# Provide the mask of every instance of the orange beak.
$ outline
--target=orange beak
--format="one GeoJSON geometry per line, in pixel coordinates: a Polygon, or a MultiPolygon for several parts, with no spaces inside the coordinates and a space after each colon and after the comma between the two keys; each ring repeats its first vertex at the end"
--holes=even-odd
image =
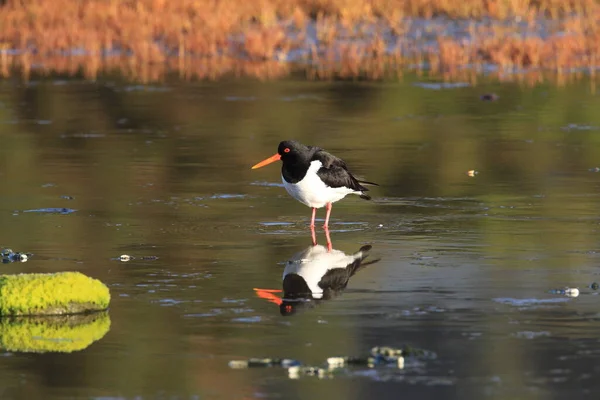
{"type": "Polygon", "coordinates": [[[252,169],[256,169],[265,166],[281,159],[281,156],[278,154],[276,154],[252,166],[252,169]]]}
{"type": "Polygon", "coordinates": [[[282,303],[282,299],[276,296],[274,293],[282,292],[282,290],[272,289],[262,289],[254,288],[253,290],[255,291],[257,296],[261,298],[265,299],[277,305],[279,305],[282,303]]]}

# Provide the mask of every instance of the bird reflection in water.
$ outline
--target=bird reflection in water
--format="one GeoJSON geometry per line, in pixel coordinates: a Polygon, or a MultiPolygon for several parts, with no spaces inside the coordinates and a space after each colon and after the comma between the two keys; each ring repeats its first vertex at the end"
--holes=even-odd
{"type": "Polygon", "coordinates": [[[295,254],[287,261],[283,274],[283,290],[275,289],[254,289],[257,295],[279,306],[280,312],[283,316],[293,315],[300,310],[314,307],[323,301],[329,300],[340,294],[347,286],[350,279],[359,270],[380,260],[365,261],[372,247],[371,245],[362,246],[358,251],[352,254],[346,254],[342,251],[333,249],[328,237],[328,247],[316,244],[313,235],[313,245],[295,254]],[[283,298],[275,294],[283,292],[283,298]]]}

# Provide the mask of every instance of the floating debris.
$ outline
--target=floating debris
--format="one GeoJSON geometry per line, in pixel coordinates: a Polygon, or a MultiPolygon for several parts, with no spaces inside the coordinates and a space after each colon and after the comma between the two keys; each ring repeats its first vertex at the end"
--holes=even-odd
{"type": "Polygon", "coordinates": [[[499,99],[499,97],[497,94],[493,93],[488,93],[480,96],[480,99],[483,101],[495,101],[499,99]]]}
{"type": "Polygon", "coordinates": [[[12,249],[3,249],[0,251],[0,255],[2,258],[2,263],[21,262],[28,262],[28,257],[32,255],[30,254],[15,252],[14,253],[12,249]]]}
{"type": "Polygon", "coordinates": [[[467,170],[467,175],[471,177],[473,177],[480,173],[479,172],[475,170],[469,170],[468,172],[467,170]]]}
{"type": "Polygon", "coordinates": [[[63,195],[61,196],[60,197],[60,198],[68,200],[72,200],[75,198],[69,195],[63,195]]]}
{"type": "Polygon", "coordinates": [[[321,366],[304,365],[297,360],[289,359],[253,358],[246,360],[233,360],[229,362],[229,367],[235,369],[242,369],[252,367],[278,367],[287,368],[289,379],[297,379],[302,376],[315,376],[321,379],[327,377],[333,377],[334,372],[340,372],[347,367],[361,367],[374,368],[380,366],[394,366],[400,369],[404,369],[406,357],[425,359],[436,359],[435,353],[426,350],[405,346],[401,348],[397,348],[385,346],[379,346],[371,349],[368,355],[363,357],[345,356],[327,357],[325,364],[321,366]]]}
{"type": "Polygon", "coordinates": [[[118,257],[115,257],[111,259],[116,261],[127,262],[133,260],[150,261],[154,261],[159,259],[159,257],[157,256],[149,256],[135,257],[127,254],[123,254],[118,257]]]}
{"type": "Polygon", "coordinates": [[[390,357],[401,356],[405,353],[405,350],[396,348],[388,347],[375,347],[371,349],[371,355],[376,356],[390,357]]]}
{"type": "Polygon", "coordinates": [[[594,172],[600,172],[600,167],[593,167],[595,168],[591,168],[587,171],[594,172]]]}
{"type": "Polygon", "coordinates": [[[380,355],[362,358],[360,357],[331,357],[327,359],[328,367],[332,369],[341,368],[348,366],[366,366],[370,368],[380,365],[396,365],[400,369],[404,369],[404,357],[401,355],[385,357],[380,355]]]}
{"type": "Polygon", "coordinates": [[[229,362],[229,368],[240,369],[252,367],[279,367],[288,368],[302,365],[299,361],[291,359],[252,358],[246,360],[233,360],[229,362]]]}
{"type": "Polygon", "coordinates": [[[73,209],[67,208],[41,208],[39,209],[24,210],[21,212],[26,213],[42,213],[65,214],[70,214],[75,212],[78,211],[73,209]]]}
{"type": "Polygon", "coordinates": [[[600,286],[597,282],[593,282],[590,286],[590,288],[594,290],[598,290],[600,286]]]}
{"type": "Polygon", "coordinates": [[[579,292],[578,288],[572,288],[566,287],[562,289],[556,289],[550,290],[550,293],[555,294],[563,295],[569,297],[578,297],[580,292],[579,292]]]}
{"type": "Polygon", "coordinates": [[[569,288],[565,289],[565,295],[569,297],[577,297],[579,296],[579,292],[578,288],[569,288]]]}
{"type": "Polygon", "coordinates": [[[313,367],[309,367],[294,366],[289,368],[288,369],[288,377],[291,379],[298,379],[301,375],[308,376],[316,376],[321,379],[327,377],[332,377],[331,371],[323,368],[313,367]]]}

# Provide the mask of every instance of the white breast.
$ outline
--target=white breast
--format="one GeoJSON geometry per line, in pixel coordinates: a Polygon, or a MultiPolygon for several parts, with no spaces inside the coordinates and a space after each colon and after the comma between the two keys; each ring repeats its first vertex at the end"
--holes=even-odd
{"type": "Polygon", "coordinates": [[[287,262],[283,274],[283,278],[290,273],[294,273],[300,276],[304,279],[312,293],[313,298],[319,299],[323,296],[323,291],[318,285],[323,276],[331,269],[338,268],[345,268],[355,260],[356,255],[347,255],[343,252],[335,249],[328,251],[324,246],[316,245],[309,248],[297,254],[287,262]]]}
{"type": "Polygon", "coordinates": [[[348,188],[343,187],[339,188],[331,188],[324,183],[316,173],[323,166],[320,161],[316,160],[311,162],[310,166],[304,178],[300,181],[293,184],[288,182],[282,177],[283,184],[288,193],[297,200],[310,207],[319,208],[323,207],[328,203],[332,203],[340,200],[350,193],[360,193],[348,188]]]}

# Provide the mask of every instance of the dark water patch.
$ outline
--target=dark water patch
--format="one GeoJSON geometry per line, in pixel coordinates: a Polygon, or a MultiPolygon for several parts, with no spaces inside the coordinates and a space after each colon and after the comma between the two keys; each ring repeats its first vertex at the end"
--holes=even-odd
{"type": "Polygon", "coordinates": [[[325,100],[320,96],[316,95],[304,95],[300,94],[302,95],[280,97],[280,100],[285,102],[302,101],[321,101],[325,100]]]}
{"type": "Polygon", "coordinates": [[[37,213],[56,214],[60,214],[64,215],[73,213],[77,211],[78,210],[67,208],[42,208],[38,209],[24,210],[20,212],[27,213],[37,213]]]}
{"type": "Polygon", "coordinates": [[[269,227],[274,226],[291,226],[295,225],[294,223],[290,222],[276,221],[272,221],[274,222],[260,222],[261,225],[269,227]]]}
{"type": "Polygon", "coordinates": [[[561,130],[569,132],[572,131],[594,131],[600,129],[599,127],[585,124],[570,123],[570,124],[561,127],[561,130]]]}
{"type": "Polygon", "coordinates": [[[259,98],[252,96],[247,97],[235,96],[226,96],[225,99],[226,101],[237,102],[252,102],[257,100],[259,98]]]}
{"type": "Polygon", "coordinates": [[[528,298],[519,299],[515,298],[494,298],[492,300],[498,303],[512,306],[526,308],[530,307],[545,306],[552,306],[562,304],[571,300],[567,298],[548,298],[544,299],[528,298]]]}
{"type": "Polygon", "coordinates": [[[102,138],[106,137],[106,133],[101,133],[89,132],[87,133],[82,132],[78,133],[61,134],[59,138],[81,138],[85,139],[92,138],[102,138]]]}
{"type": "Polygon", "coordinates": [[[413,84],[415,86],[426,89],[432,90],[453,89],[457,89],[472,86],[468,83],[464,82],[455,82],[451,83],[445,82],[436,83],[424,82],[418,82],[413,84]]]}
{"type": "Polygon", "coordinates": [[[154,301],[157,303],[162,306],[168,307],[173,306],[179,305],[183,303],[189,302],[189,300],[180,300],[169,298],[163,298],[165,299],[161,299],[154,301]]]}
{"type": "Polygon", "coordinates": [[[283,183],[270,182],[262,181],[253,181],[255,182],[251,182],[250,185],[260,186],[271,187],[284,187],[283,183]]]}
{"type": "Polygon", "coordinates": [[[500,98],[499,97],[496,93],[488,93],[480,96],[480,99],[483,101],[496,101],[500,98]]]}
{"type": "Polygon", "coordinates": [[[166,86],[146,85],[129,85],[127,86],[115,86],[115,91],[136,92],[168,92],[172,90],[171,88],[166,86]]]}
{"type": "Polygon", "coordinates": [[[212,196],[209,198],[214,199],[243,199],[248,197],[250,197],[244,194],[216,194],[212,196]]]}
{"type": "Polygon", "coordinates": [[[444,313],[448,311],[446,308],[435,306],[430,306],[426,307],[415,307],[411,309],[405,309],[398,312],[391,313],[385,314],[385,318],[394,319],[399,318],[428,315],[431,314],[444,313]]]}
{"type": "Polygon", "coordinates": [[[242,317],[234,318],[231,320],[232,322],[251,323],[257,323],[262,321],[264,319],[260,316],[253,316],[249,317],[242,317]]]}
{"type": "Polygon", "coordinates": [[[223,298],[221,301],[224,303],[241,304],[242,304],[248,301],[248,299],[239,299],[223,298]]]}
{"type": "Polygon", "coordinates": [[[485,211],[489,209],[490,205],[477,199],[469,198],[403,198],[382,197],[372,200],[376,205],[391,206],[417,207],[422,208],[432,208],[437,209],[441,208],[471,211],[485,211]]]}
{"type": "Polygon", "coordinates": [[[155,261],[159,259],[159,257],[157,256],[137,256],[139,257],[132,256],[128,254],[123,254],[123,255],[116,257],[111,258],[110,260],[115,261],[127,262],[136,260],[139,261],[155,261]]]}
{"type": "Polygon", "coordinates": [[[528,339],[534,339],[542,337],[547,337],[551,336],[551,333],[547,331],[520,331],[513,334],[511,335],[517,338],[528,339]]]}
{"type": "Polygon", "coordinates": [[[202,318],[213,317],[221,315],[224,311],[220,309],[213,309],[209,311],[201,313],[191,313],[183,314],[184,319],[185,318],[202,318]]]}

